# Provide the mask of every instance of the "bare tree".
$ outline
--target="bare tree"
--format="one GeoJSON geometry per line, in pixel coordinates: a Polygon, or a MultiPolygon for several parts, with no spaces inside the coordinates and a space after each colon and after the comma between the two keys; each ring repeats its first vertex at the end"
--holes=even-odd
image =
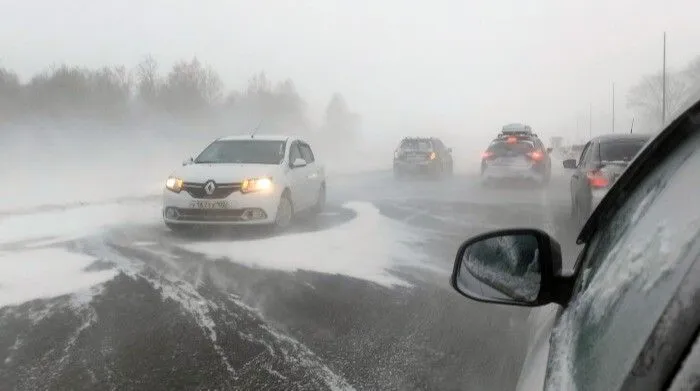
{"type": "Polygon", "coordinates": [[[223,94],[223,84],[217,73],[212,69],[208,67],[204,67],[197,58],[193,58],[190,62],[182,61],[175,64],[167,77],[161,92],[161,100],[169,111],[176,113],[181,113],[201,111],[210,108],[214,105],[218,104],[223,94]]]}
{"type": "MultiPolygon", "coordinates": [[[[628,93],[627,100],[627,106],[635,111],[635,114],[639,117],[647,120],[652,128],[656,128],[661,124],[662,110],[663,78],[662,73],[645,76],[638,84],[632,87],[628,93]]],[[[666,79],[666,108],[667,118],[672,118],[680,113],[688,97],[689,91],[687,82],[682,75],[675,73],[668,73],[666,79]]]]}
{"type": "Polygon", "coordinates": [[[152,56],[148,55],[139,63],[134,71],[137,87],[137,95],[140,100],[148,106],[153,107],[157,105],[159,91],[162,83],[158,74],[158,65],[152,56]]]}

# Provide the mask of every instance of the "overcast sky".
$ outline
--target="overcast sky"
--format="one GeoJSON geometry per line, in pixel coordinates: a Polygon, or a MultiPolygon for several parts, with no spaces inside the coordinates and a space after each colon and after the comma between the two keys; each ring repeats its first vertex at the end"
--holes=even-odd
{"type": "Polygon", "coordinates": [[[508,122],[525,121],[546,134],[575,131],[577,114],[581,117],[581,127],[588,127],[588,107],[592,103],[594,132],[610,131],[611,83],[616,82],[618,128],[628,128],[632,115],[625,108],[627,89],[643,75],[661,70],[663,30],[668,32],[668,65],[678,69],[700,53],[700,0],[492,0],[478,1],[456,0],[349,0],[345,1],[223,0],[46,0],[0,1],[0,65],[14,69],[25,78],[53,63],[95,66],[119,64],[133,66],[149,52],[166,68],[178,59],[194,56],[218,69],[228,88],[242,88],[250,75],[263,69],[273,79],[292,78],[317,117],[333,91],[343,92],[352,108],[361,113],[372,132],[384,127],[433,127],[461,134],[491,132],[508,122]]]}

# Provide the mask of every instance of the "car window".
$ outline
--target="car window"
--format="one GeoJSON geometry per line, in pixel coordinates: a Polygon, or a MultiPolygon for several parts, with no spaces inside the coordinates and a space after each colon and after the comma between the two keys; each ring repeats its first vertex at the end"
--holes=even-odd
{"type": "Polygon", "coordinates": [[[697,258],[700,233],[700,208],[683,209],[676,206],[686,204],[687,194],[696,194],[698,187],[697,172],[700,168],[700,135],[695,135],[651,172],[629,196],[628,200],[616,213],[592,238],[584,258],[576,286],[576,293],[553,332],[548,371],[548,390],[569,389],[618,390],[625,381],[661,316],[692,262],[697,258]],[[688,254],[692,247],[696,253],[688,254]]]}
{"type": "Polygon", "coordinates": [[[582,152],[581,151],[581,156],[578,163],[578,166],[581,167],[585,166],[588,162],[588,159],[590,159],[591,152],[593,148],[592,147],[592,143],[588,142],[585,146],[582,152]]]}
{"type": "Polygon", "coordinates": [[[311,163],[315,161],[314,155],[309,145],[307,144],[299,144],[299,148],[302,155],[302,156],[307,163],[311,163]]]}
{"type": "Polygon", "coordinates": [[[432,143],[428,140],[415,140],[409,139],[403,141],[400,146],[400,149],[405,150],[409,150],[428,151],[432,150],[432,143]]]}
{"type": "Polygon", "coordinates": [[[602,161],[631,161],[637,153],[643,147],[647,140],[620,140],[616,141],[605,142],[600,144],[600,156],[602,161]]]}
{"type": "Polygon", "coordinates": [[[290,157],[289,161],[291,165],[296,159],[303,158],[299,149],[299,143],[297,142],[293,142],[290,147],[290,157]]]}
{"type": "Polygon", "coordinates": [[[280,164],[284,157],[285,141],[267,140],[218,140],[209,145],[194,161],[199,164],[230,164],[234,163],[239,164],[280,164]]]}
{"type": "Polygon", "coordinates": [[[494,156],[504,156],[510,153],[525,154],[532,151],[534,147],[533,143],[528,141],[520,141],[515,143],[511,143],[500,141],[498,141],[491,144],[488,149],[489,152],[493,152],[494,156]]]}

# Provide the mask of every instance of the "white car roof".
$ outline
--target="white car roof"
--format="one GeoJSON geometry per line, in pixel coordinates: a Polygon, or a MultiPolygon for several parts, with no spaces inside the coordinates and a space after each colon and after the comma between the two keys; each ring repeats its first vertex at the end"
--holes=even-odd
{"type": "Polygon", "coordinates": [[[217,140],[224,140],[228,141],[235,140],[248,140],[252,139],[257,140],[280,141],[285,141],[291,139],[296,139],[298,138],[285,135],[256,135],[252,136],[252,138],[250,134],[246,135],[234,135],[222,137],[217,140]]]}

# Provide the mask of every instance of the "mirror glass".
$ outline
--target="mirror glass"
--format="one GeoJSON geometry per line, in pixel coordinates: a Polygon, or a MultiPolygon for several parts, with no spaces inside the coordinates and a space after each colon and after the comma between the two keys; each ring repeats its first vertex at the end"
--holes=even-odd
{"type": "Polygon", "coordinates": [[[304,159],[300,158],[296,158],[293,163],[293,167],[301,167],[306,165],[307,163],[304,159]]]}
{"type": "Polygon", "coordinates": [[[457,275],[457,287],[462,293],[477,299],[510,302],[533,303],[537,300],[541,285],[540,252],[537,237],[531,234],[511,234],[487,238],[472,243],[465,249],[457,275]]]}

